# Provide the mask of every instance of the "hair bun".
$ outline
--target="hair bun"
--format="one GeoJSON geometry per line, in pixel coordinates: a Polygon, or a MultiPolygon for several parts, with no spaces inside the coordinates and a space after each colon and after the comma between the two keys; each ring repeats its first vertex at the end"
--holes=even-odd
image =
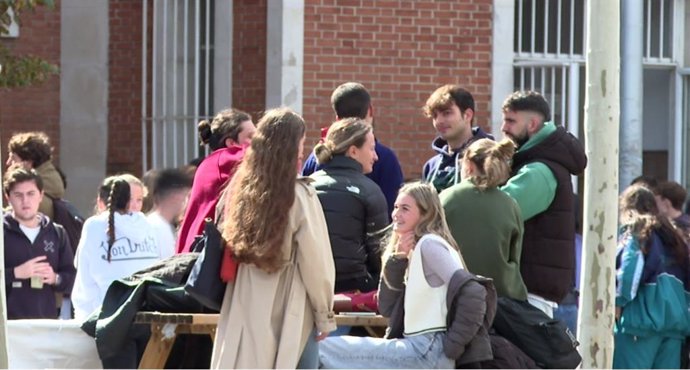
{"type": "Polygon", "coordinates": [[[212,136],[211,123],[209,120],[203,120],[199,122],[198,127],[199,139],[202,144],[207,144],[212,136]]]}

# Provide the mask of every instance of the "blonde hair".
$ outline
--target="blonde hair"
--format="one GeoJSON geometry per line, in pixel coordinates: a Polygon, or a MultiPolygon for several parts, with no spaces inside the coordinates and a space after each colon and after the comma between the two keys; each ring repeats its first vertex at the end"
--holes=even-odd
{"type": "Polygon", "coordinates": [[[345,154],[352,145],[360,149],[365,143],[367,134],[372,132],[372,127],[360,118],[353,117],[339,120],[335,122],[329,127],[327,135],[323,143],[317,144],[314,149],[314,153],[317,159],[318,164],[328,163],[335,155],[345,154]]]}
{"type": "Polygon", "coordinates": [[[143,195],[145,198],[148,194],[148,189],[144,183],[137,177],[129,173],[122,173],[124,174],[120,174],[117,176],[123,179],[131,186],[137,186],[141,187],[143,195]]]}
{"type": "Polygon", "coordinates": [[[481,191],[494,188],[506,182],[510,176],[511,168],[510,161],[515,151],[515,145],[510,139],[504,139],[498,142],[488,139],[480,139],[470,145],[466,150],[462,158],[462,162],[470,162],[475,165],[476,171],[468,179],[481,191]]]}
{"type": "MultiPolygon", "coordinates": [[[[458,252],[462,261],[458,245],[452,235],[447,224],[445,214],[437,192],[433,186],[429,184],[416,181],[404,185],[399,191],[399,196],[404,194],[413,198],[420,212],[420,218],[414,230],[416,244],[425,234],[433,234],[442,238],[458,252]]],[[[395,253],[396,247],[399,237],[395,232],[391,229],[383,255],[383,259],[384,263],[389,256],[395,253]]],[[[462,264],[465,265],[463,260],[462,264]]]]}

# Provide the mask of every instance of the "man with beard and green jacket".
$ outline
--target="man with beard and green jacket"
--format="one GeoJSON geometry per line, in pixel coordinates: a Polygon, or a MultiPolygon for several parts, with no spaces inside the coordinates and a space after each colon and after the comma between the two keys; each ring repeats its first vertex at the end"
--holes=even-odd
{"type": "Polygon", "coordinates": [[[553,310],[572,288],[575,271],[574,239],[575,235],[575,213],[571,175],[581,174],[586,166],[587,159],[581,142],[561,126],[552,122],[548,103],[541,94],[531,91],[517,91],[508,96],[502,107],[503,114],[502,133],[516,144],[517,150],[513,157],[511,178],[501,189],[515,199],[519,206],[524,223],[524,231],[521,261],[521,274],[528,291],[528,301],[553,318],[553,310]]]}

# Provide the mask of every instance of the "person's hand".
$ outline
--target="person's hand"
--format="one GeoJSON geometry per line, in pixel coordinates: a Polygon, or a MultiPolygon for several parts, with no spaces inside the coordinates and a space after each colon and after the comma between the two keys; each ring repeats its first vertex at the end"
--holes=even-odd
{"type": "Polygon", "coordinates": [[[616,306],[615,309],[615,317],[616,321],[619,321],[622,313],[622,307],[618,306],[616,306]]]}
{"type": "Polygon", "coordinates": [[[46,263],[47,256],[39,256],[33,258],[14,268],[14,272],[15,278],[20,279],[27,279],[33,276],[38,276],[45,277],[49,273],[48,271],[52,272],[52,268],[47,261],[46,263]]]}
{"type": "Polygon", "coordinates": [[[329,332],[319,332],[316,336],[315,338],[317,342],[322,340],[329,336],[329,332]]]}
{"type": "Polygon", "coordinates": [[[38,275],[41,276],[41,277],[44,284],[52,285],[56,285],[57,273],[54,272],[54,271],[50,265],[47,265],[49,266],[38,275]]]}
{"type": "Polygon", "coordinates": [[[406,258],[413,249],[416,243],[415,240],[415,236],[414,232],[410,231],[400,235],[398,240],[396,244],[396,248],[395,252],[396,256],[406,258]]]}

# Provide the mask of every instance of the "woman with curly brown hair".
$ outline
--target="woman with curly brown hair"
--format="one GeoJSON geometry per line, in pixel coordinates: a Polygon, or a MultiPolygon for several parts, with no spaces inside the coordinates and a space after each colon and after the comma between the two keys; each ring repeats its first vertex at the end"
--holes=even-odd
{"type": "Polygon", "coordinates": [[[613,368],[680,368],[681,346],[684,338],[690,335],[690,315],[689,311],[690,279],[688,249],[682,236],[666,217],[659,214],[655,198],[651,190],[639,185],[631,185],[621,195],[619,201],[619,217],[621,225],[618,240],[618,251],[616,261],[616,322],[614,328],[614,341],[613,368]]]}
{"type": "Polygon", "coordinates": [[[223,235],[239,264],[235,284],[229,284],[223,301],[211,364],[211,368],[295,368],[310,336],[318,334],[317,341],[336,328],[332,310],[335,273],[326,224],[319,201],[309,179],[297,178],[305,137],[305,125],[301,116],[286,108],[268,110],[259,123],[246,155],[229,185],[229,195],[225,204],[225,220],[220,226],[223,235]]]}

